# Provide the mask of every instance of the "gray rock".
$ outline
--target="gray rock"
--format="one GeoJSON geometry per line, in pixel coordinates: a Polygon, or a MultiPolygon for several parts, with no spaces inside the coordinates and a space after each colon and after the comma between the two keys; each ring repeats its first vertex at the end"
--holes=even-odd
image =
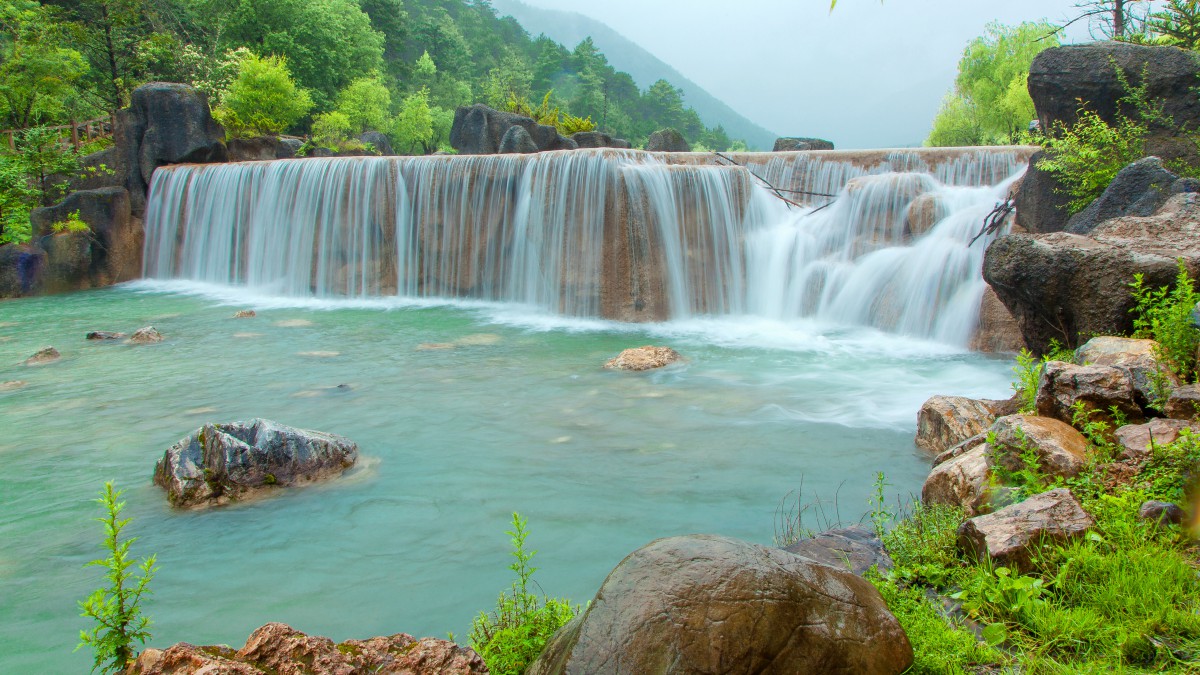
{"type": "Polygon", "coordinates": [[[859,525],[851,527],[830,530],[788,546],[784,550],[828,566],[844,569],[861,576],[873,567],[882,573],[893,569],[893,561],[885,550],[882,542],[874,530],[868,527],[859,525]]]}
{"type": "Polygon", "coordinates": [[[986,430],[997,417],[991,402],[956,396],[934,396],[925,402],[919,410],[917,419],[918,425],[915,443],[918,447],[933,453],[940,453],[986,430]]]}
{"type": "Polygon", "coordinates": [[[1200,418],[1200,384],[1188,384],[1174,388],[1168,398],[1164,412],[1169,418],[1180,420],[1191,420],[1200,418]]]}
{"type": "Polygon", "coordinates": [[[231,138],[227,142],[228,161],[233,162],[256,161],[269,161],[294,156],[294,152],[285,146],[279,136],[269,135],[250,138],[231,138]]]}
{"type": "Polygon", "coordinates": [[[129,342],[136,344],[150,344],[164,341],[164,336],[156,329],[152,326],[148,326],[136,330],[129,339],[129,342]]]}
{"type": "Polygon", "coordinates": [[[461,154],[497,154],[505,135],[512,126],[520,126],[527,132],[539,151],[578,149],[578,145],[573,139],[562,137],[554,126],[537,124],[532,118],[496,110],[481,104],[459,107],[456,111],[450,137],[451,145],[461,154]]]}
{"type": "Polygon", "coordinates": [[[1114,438],[1122,448],[1119,459],[1126,460],[1143,461],[1149,458],[1153,448],[1170,444],[1178,440],[1185,428],[1192,433],[1200,433],[1200,429],[1194,428],[1188,421],[1171,419],[1154,418],[1143,424],[1125,425],[1114,431],[1114,438]]]}
{"type": "Polygon", "coordinates": [[[1185,511],[1176,504],[1152,500],[1142,504],[1139,510],[1139,518],[1163,525],[1173,524],[1177,525],[1183,523],[1186,517],[1185,511]]]}
{"type": "Polygon", "coordinates": [[[48,346],[38,351],[23,362],[27,366],[36,366],[56,362],[61,358],[60,352],[52,346],[48,346]]]}
{"type": "Polygon", "coordinates": [[[912,649],[905,634],[872,584],[845,570],[818,564],[787,552],[722,537],[697,535],[657,540],[628,556],[611,572],[585,612],[555,634],[527,673],[533,675],[572,673],[635,673],[649,675],[668,673],[853,673],[865,675],[903,672],[913,661],[912,649]]]}
{"type": "Polygon", "coordinates": [[[85,339],[91,341],[107,341],[127,338],[126,333],[102,331],[93,331],[86,334],[85,339]]]}
{"type": "Polygon", "coordinates": [[[304,143],[302,139],[291,137],[280,137],[279,159],[294,158],[297,154],[304,143]]]}
{"type": "Polygon", "coordinates": [[[1046,233],[1063,231],[1071,217],[1068,208],[1071,198],[1066,192],[1066,186],[1053,174],[1038,168],[1038,162],[1045,157],[1045,151],[1039,151],[1030,157],[1029,167],[1014,197],[1014,204],[1016,209],[1015,220],[1017,226],[1030,233],[1046,233]]]}
{"type": "Polygon", "coordinates": [[[578,132],[569,137],[575,141],[580,149],[609,148],[629,149],[631,145],[629,141],[615,138],[608,134],[596,131],[578,132]]]}
{"type": "Polygon", "coordinates": [[[384,156],[391,156],[395,155],[389,139],[385,134],[377,131],[367,131],[357,136],[358,140],[372,147],[377,155],[384,156]]]}
{"type": "Polygon", "coordinates": [[[354,442],[332,434],[291,428],[262,418],[249,421],[206,425],[167,450],[155,467],[154,483],[166,489],[168,499],[173,506],[183,508],[217,505],[244,499],[278,487],[302,485],[341,475],[357,461],[358,450],[354,442]]]}
{"type": "Polygon", "coordinates": [[[42,249],[28,245],[9,244],[0,246],[0,298],[22,297],[36,294],[42,288],[42,280],[48,264],[47,253],[42,249]]]}
{"type": "Polygon", "coordinates": [[[514,125],[505,132],[498,149],[498,154],[530,154],[538,152],[538,147],[524,127],[514,125]]]}
{"type": "Polygon", "coordinates": [[[141,277],[143,234],[142,221],[132,215],[133,201],[128,191],[120,186],[74,192],[54,206],[33,209],[31,220],[35,245],[47,252],[47,260],[38,290],[45,292],[61,292],[107,286],[141,277]],[[53,224],[64,221],[76,212],[89,228],[89,232],[54,235],[53,224]]]}
{"type": "Polygon", "coordinates": [[[1130,164],[1122,169],[1105,190],[1102,195],[1068,221],[1065,231],[1076,234],[1088,234],[1102,222],[1124,216],[1151,216],[1166,203],[1179,177],[1164,168],[1160,159],[1156,157],[1148,157],[1130,164]]]}
{"type": "Polygon", "coordinates": [[[1081,403],[1085,409],[1096,412],[1093,419],[1113,422],[1112,408],[1116,409],[1130,422],[1141,422],[1143,415],[1134,381],[1128,370],[1111,366],[1081,366],[1060,361],[1051,361],[1045,364],[1039,383],[1036,402],[1038,414],[1072,424],[1075,404],[1081,403]]]}
{"type": "Polygon", "coordinates": [[[829,141],[815,138],[793,137],[783,137],[777,139],[774,144],[773,152],[799,151],[820,150],[831,150],[835,149],[834,144],[829,141]]]}
{"type": "Polygon", "coordinates": [[[646,150],[652,152],[690,152],[691,149],[689,144],[680,132],[672,128],[667,128],[655,132],[650,136],[646,145],[646,150]]]}
{"type": "Polygon", "coordinates": [[[1033,556],[1044,546],[1061,544],[1082,536],[1096,524],[1067,488],[1059,488],[1032,497],[1022,502],[1008,506],[993,513],[972,518],[961,524],[958,533],[958,546],[967,554],[981,560],[990,559],[993,564],[1007,567],[1018,573],[1029,572],[1033,556]]]}

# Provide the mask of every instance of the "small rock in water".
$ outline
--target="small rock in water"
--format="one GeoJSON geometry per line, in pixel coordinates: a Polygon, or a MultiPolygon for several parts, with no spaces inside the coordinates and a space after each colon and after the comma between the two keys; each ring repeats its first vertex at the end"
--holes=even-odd
{"type": "Polygon", "coordinates": [[[289,328],[298,327],[309,327],[314,325],[313,322],[305,319],[288,319],[288,320],[275,321],[274,325],[280,327],[285,327],[289,328]]]}
{"type": "Polygon", "coordinates": [[[195,408],[184,411],[184,415],[195,416],[211,414],[217,412],[217,408],[209,406],[211,407],[203,407],[195,408]]]}
{"type": "Polygon", "coordinates": [[[49,346],[39,351],[35,354],[24,361],[24,365],[29,366],[43,365],[54,362],[60,359],[61,355],[58,350],[51,346],[49,346]]]}
{"type": "Polygon", "coordinates": [[[299,356],[318,358],[330,358],[339,356],[341,352],[333,351],[307,351],[303,352],[298,352],[299,356]]]}
{"type": "Polygon", "coordinates": [[[496,334],[482,333],[464,336],[455,341],[455,344],[463,346],[489,346],[497,344],[502,341],[502,337],[496,334]]]}
{"type": "Polygon", "coordinates": [[[86,333],[86,340],[93,341],[102,341],[123,339],[127,337],[126,333],[102,331],[95,331],[86,333]]]}
{"type": "Polygon", "coordinates": [[[6,392],[18,390],[26,386],[27,382],[19,380],[0,382],[0,392],[6,392]]]}
{"type": "Polygon", "coordinates": [[[347,439],[331,434],[294,428],[263,419],[249,421],[206,425],[168,449],[155,466],[154,483],[167,490],[168,499],[173,506],[181,508],[211,506],[248,498],[278,487],[306,484],[338,476],[356,463],[358,454],[357,445],[347,439]]]}
{"type": "Polygon", "coordinates": [[[243,339],[248,339],[262,337],[263,335],[262,333],[250,332],[240,332],[233,335],[234,338],[243,339]]]}
{"type": "Polygon", "coordinates": [[[682,356],[672,348],[657,346],[643,346],[643,347],[627,349],[603,365],[607,369],[612,369],[634,371],[642,371],[659,368],[683,360],[682,356]]]}
{"type": "Polygon", "coordinates": [[[233,318],[238,319],[249,318],[253,318],[257,316],[255,310],[238,310],[233,316],[233,318]]]}
{"type": "Polygon", "coordinates": [[[415,350],[422,351],[449,350],[455,349],[456,345],[452,343],[422,343],[417,346],[415,350]]]}
{"type": "Polygon", "coordinates": [[[152,326],[147,326],[134,332],[128,341],[134,344],[150,344],[162,342],[165,338],[159,331],[152,326]]]}

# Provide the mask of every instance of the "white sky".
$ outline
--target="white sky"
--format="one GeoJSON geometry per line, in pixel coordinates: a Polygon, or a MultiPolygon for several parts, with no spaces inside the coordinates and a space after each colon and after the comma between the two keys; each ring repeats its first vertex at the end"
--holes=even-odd
{"type": "MultiPolygon", "coordinates": [[[[1080,13],[1073,6],[1081,0],[884,0],[839,0],[837,9],[830,14],[828,0],[523,0],[535,6],[578,12],[602,21],[651,52],[750,119],[781,135],[823,137],[845,148],[893,147],[921,144],[944,95],[951,88],[961,51],[993,21],[1012,24],[1045,18],[1059,23],[1080,13]]],[[[1089,32],[1082,26],[1068,35],[1075,41],[1087,41],[1089,32]]]]}

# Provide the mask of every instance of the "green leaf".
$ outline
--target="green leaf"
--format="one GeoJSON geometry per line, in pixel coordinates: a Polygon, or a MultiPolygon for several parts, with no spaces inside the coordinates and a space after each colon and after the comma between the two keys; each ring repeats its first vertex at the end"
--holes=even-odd
{"type": "Polygon", "coordinates": [[[1008,637],[1008,631],[1006,627],[1003,623],[991,623],[984,627],[981,632],[984,641],[990,646],[994,647],[999,645],[1006,641],[1008,637]]]}

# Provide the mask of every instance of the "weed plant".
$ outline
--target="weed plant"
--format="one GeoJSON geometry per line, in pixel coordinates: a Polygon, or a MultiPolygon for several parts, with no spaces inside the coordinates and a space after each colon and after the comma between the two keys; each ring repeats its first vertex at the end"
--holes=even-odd
{"type": "Polygon", "coordinates": [[[1196,380],[1197,350],[1200,345],[1200,333],[1192,323],[1192,314],[1200,300],[1183,260],[1179,259],[1176,279],[1173,288],[1161,287],[1156,289],[1148,287],[1142,274],[1135,274],[1131,289],[1135,302],[1134,337],[1154,339],[1157,343],[1156,355],[1161,363],[1172,373],[1183,381],[1190,382],[1196,380]]]}

